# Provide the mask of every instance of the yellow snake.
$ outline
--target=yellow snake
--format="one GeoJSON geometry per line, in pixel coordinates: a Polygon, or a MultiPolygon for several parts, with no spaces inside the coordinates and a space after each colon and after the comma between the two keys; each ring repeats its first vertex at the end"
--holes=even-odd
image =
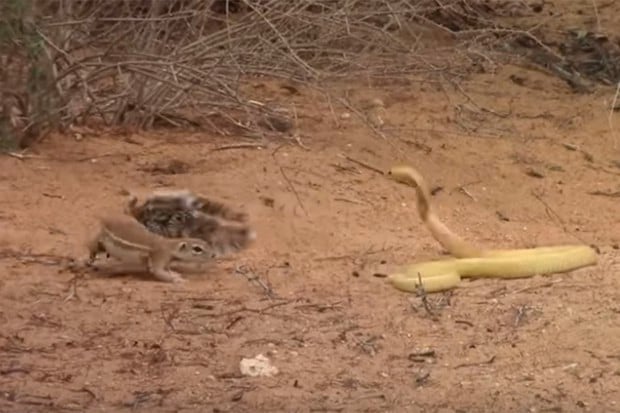
{"type": "Polygon", "coordinates": [[[585,245],[574,245],[543,247],[529,249],[487,250],[472,245],[462,239],[445,226],[435,213],[430,201],[430,191],[424,179],[414,168],[406,166],[394,166],[387,175],[395,181],[416,187],[416,202],[419,215],[437,241],[456,258],[418,263],[409,265],[397,272],[388,275],[388,279],[395,288],[408,292],[414,292],[420,287],[420,280],[425,291],[429,293],[447,290],[458,286],[462,277],[473,277],[522,278],[545,274],[566,272],[597,263],[597,255],[593,249],[585,245]]]}

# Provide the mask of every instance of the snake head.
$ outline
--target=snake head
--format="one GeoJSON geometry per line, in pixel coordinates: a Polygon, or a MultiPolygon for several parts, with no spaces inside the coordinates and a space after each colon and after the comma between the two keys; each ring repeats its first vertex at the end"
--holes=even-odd
{"type": "Polygon", "coordinates": [[[388,172],[388,176],[389,176],[394,180],[401,183],[414,187],[418,187],[421,180],[420,174],[413,168],[409,166],[402,165],[392,166],[388,172]]]}

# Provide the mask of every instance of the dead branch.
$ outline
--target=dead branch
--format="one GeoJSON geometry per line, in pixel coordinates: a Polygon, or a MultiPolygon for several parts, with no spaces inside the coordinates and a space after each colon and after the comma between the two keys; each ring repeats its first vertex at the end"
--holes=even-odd
{"type": "MultiPolygon", "coordinates": [[[[245,81],[265,76],[295,81],[299,84],[313,87],[328,80],[344,77],[384,78],[441,72],[443,76],[460,78],[474,66],[505,53],[507,41],[511,44],[516,55],[530,59],[539,66],[557,67],[575,77],[580,66],[569,61],[539,34],[544,21],[532,27],[504,27],[496,17],[511,13],[533,13],[527,5],[507,9],[506,2],[465,0],[407,0],[366,2],[362,0],[303,0],[292,2],[269,0],[177,0],[166,2],[127,0],[64,2],[57,0],[40,0],[15,11],[0,5],[0,23],[11,28],[0,40],[0,91],[3,104],[0,110],[0,147],[15,137],[35,136],[56,125],[61,128],[85,122],[146,128],[165,126],[209,128],[223,134],[230,134],[228,127],[256,136],[285,133],[277,130],[265,130],[265,120],[279,116],[278,105],[254,104],[261,98],[241,88],[245,81]],[[425,49],[423,42],[406,40],[419,38],[419,28],[424,26],[451,36],[459,47],[450,50],[450,60],[442,59],[435,49],[425,49]],[[214,115],[225,122],[226,126],[213,122],[214,115]]],[[[614,71],[618,57],[610,54],[600,61],[603,66],[595,68],[603,81],[620,81],[620,70],[614,71]]],[[[577,40],[593,45],[598,38],[587,33],[577,40]]]]}

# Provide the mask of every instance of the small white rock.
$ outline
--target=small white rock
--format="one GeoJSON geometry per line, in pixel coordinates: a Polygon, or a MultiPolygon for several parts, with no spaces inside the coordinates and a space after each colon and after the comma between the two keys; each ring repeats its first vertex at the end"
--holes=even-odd
{"type": "Polygon", "coordinates": [[[278,368],[272,365],[271,364],[270,360],[262,354],[260,354],[253,358],[243,358],[240,362],[240,370],[243,375],[252,377],[265,376],[269,377],[279,373],[278,368]]]}

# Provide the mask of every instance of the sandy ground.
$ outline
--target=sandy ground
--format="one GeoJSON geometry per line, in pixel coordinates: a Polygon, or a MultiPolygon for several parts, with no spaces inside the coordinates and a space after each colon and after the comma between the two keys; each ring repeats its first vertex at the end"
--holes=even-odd
{"type": "Polygon", "coordinates": [[[561,80],[508,65],[460,83],[467,95],[430,83],[404,79],[397,85],[350,89],[350,98],[356,104],[376,97],[386,102],[384,138],[375,134],[355,116],[340,118],[347,110],[338,106],[333,116],[324,97],[307,90],[291,97],[273,81],[255,84],[263,94],[296,103],[303,145],[273,141],[261,147],[222,148],[240,141],[200,133],[95,134],[78,141],[71,135],[51,137],[29,152],[30,158],[0,157],[0,412],[128,411],[187,412],[375,412],[396,411],[419,412],[620,412],[620,210],[617,197],[603,195],[620,191],[620,130],[613,134],[608,119],[613,90],[603,89],[590,95],[574,95],[561,80]],[[77,277],[58,263],[58,257],[80,257],[86,253],[83,243],[97,227],[97,215],[121,209],[124,189],[152,189],[158,187],[185,187],[213,196],[249,213],[259,238],[251,248],[214,264],[206,274],[189,274],[187,286],[175,286],[132,275],[104,278],[89,273],[77,277]],[[416,165],[436,191],[433,198],[439,214],[449,227],[469,240],[493,249],[584,242],[600,250],[599,265],[565,274],[519,280],[465,280],[459,289],[422,298],[398,291],[373,274],[380,268],[440,257],[444,253],[418,219],[411,189],[393,182],[354,161],[384,169],[399,161],[416,165]],[[280,372],[272,377],[244,377],[239,372],[240,360],[264,354],[280,372]],[[160,171],[173,160],[185,163],[188,169],[174,175],[160,171]]]}

